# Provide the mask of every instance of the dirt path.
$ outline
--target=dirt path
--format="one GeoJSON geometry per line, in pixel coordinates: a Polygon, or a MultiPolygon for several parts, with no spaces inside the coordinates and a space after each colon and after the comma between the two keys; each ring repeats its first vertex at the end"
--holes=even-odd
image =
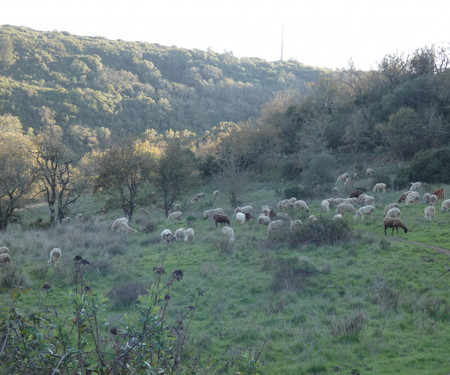
{"type": "Polygon", "coordinates": [[[436,246],[428,244],[415,241],[412,241],[394,237],[392,237],[389,239],[393,241],[404,242],[410,244],[424,247],[435,250],[450,257],[450,250],[436,246]]]}

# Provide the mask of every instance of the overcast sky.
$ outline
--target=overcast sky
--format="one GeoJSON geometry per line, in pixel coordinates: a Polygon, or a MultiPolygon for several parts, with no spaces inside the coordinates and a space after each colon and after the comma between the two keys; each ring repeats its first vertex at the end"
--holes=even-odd
{"type": "Polygon", "coordinates": [[[377,64],[387,53],[411,53],[420,48],[433,45],[450,47],[450,0],[308,0],[142,0],[0,0],[0,25],[23,26],[42,31],[63,31],[82,36],[101,36],[112,40],[140,41],[184,48],[205,50],[209,48],[220,53],[227,51],[238,57],[258,57],[271,61],[280,60],[283,39],[283,60],[294,59],[307,65],[340,69],[347,67],[351,58],[358,69],[377,69],[377,64]]]}

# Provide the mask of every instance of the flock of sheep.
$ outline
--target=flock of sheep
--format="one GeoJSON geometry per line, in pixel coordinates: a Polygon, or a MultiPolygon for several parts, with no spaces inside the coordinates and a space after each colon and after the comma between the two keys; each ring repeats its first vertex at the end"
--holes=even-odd
{"type": "MultiPolygon", "coordinates": [[[[267,204],[262,206],[257,221],[260,226],[266,226],[269,236],[274,232],[282,230],[294,231],[304,223],[298,219],[292,219],[289,213],[299,211],[309,212],[308,204],[303,200],[293,198],[280,200],[272,210],[267,204]]],[[[373,217],[375,210],[375,198],[371,195],[364,193],[360,190],[354,190],[345,198],[328,198],[321,201],[321,209],[324,213],[334,209],[333,220],[342,220],[345,215],[351,214],[356,221],[360,216],[363,221],[366,216],[373,217]],[[361,204],[359,208],[354,207],[361,204]]],[[[391,234],[400,227],[406,234],[408,230],[400,219],[401,214],[400,203],[407,205],[415,204],[420,202],[419,190],[423,187],[421,182],[414,182],[409,190],[401,194],[398,202],[387,205],[384,210],[383,221],[385,236],[388,228],[392,228],[391,234]]],[[[223,208],[213,208],[203,212],[202,218],[212,220],[217,228],[219,223],[222,227],[222,238],[233,243],[235,237],[230,218],[223,208]]],[[[436,204],[442,200],[441,211],[450,211],[450,199],[445,199],[445,191],[443,187],[430,193],[424,193],[421,200],[427,205],[424,210],[424,219],[431,220],[436,214],[436,204]]],[[[167,228],[163,229],[160,235],[162,244],[176,241],[193,242],[195,234],[194,229],[180,227],[173,232],[167,228]]],[[[234,218],[239,226],[254,219],[252,206],[237,207],[234,211],[234,218]]],[[[111,231],[117,231],[127,234],[135,234],[139,232],[131,227],[127,218],[118,218],[111,224],[111,231]]],[[[10,265],[11,259],[8,247],[2,246],[0,250],[0,266],[10,265]]],[[[60,248],[54,248],[49,253],[48,265],[55,265],[61,259],[61,252],[60,248]]],[[[180,205],[175,205],[176,211],[169,214],[166,220],[166,224],[181,220],[182,214],[180,205]]],[[[338,176],[336,183],[350,184],[352,178],[348,172],[338,176]]],[[[387,186],[383,183],[376,183],[371,190],[375,193],[385,193],[387,186]]],[[[205,198],[205,193],[198,193],[191,200],[192,204],[205,198]]],[[[316,215],[309,215],[306,219],[310,222],[317,220],[316,215]]],[[[374,171],[370,167],[366,171],[366,176],[372,176],[374,171]]],[[[213,192],[213,199],[219,195],[219,190],[213,192]]]]}

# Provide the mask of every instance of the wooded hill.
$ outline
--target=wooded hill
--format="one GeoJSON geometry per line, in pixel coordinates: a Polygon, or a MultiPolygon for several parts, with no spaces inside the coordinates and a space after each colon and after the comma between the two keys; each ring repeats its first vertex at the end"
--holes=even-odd
{"type": "Polygon", "coordinates": [[[19,117],[24,127],[40,128],[39,107],[48,107],[57,113],[56,121],[64,130],[73,125],[80,125],[93,129],[104,127],[117,132],[122,129],[134,134],[140,134],[150,127],[161,133],[167,129],[192,131],[202,133],[223,121],[241,122],[258,116],[264,104],[272,99],[277,91],[292,90],[305,93],[309,82],[317,81],[320,71],[294,61],[280,62],[270,62],[255,58],[238,59],[229,53],[220,54],[212,51],[191,50],[137,42],[113,41],[98,37],[80,37],[64,32],[41,32],[22,27],[0,26],[0,114],[9,113],[19,117]]]}

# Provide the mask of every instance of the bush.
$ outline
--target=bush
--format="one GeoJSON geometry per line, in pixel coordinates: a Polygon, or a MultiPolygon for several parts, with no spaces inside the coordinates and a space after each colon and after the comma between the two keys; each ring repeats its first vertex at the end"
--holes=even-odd
{"type": "Polygon", "coordinates": [[[342,320],[333,322],[331,327],[331,331],[334,336],[357,337],[361,330],[362,330],[364,319],[362,312],[357,312],[351,316],[347,316],[342,320]]]}
{"type": "Polygon", "coordinates": [[[332,218],[323,216],[319,216],[316,221],[304,223],[296,230],[290,233],[288,237],[291,246],[295,247],[308,244],[323,245],[333,245],[345,241],[350,241],[353,237],[353,233],[348,223],[344,220],[332,220],[332,218]]]}
{"type": "Polygon", "coordinates": [[[295,290],[304,287],[310,277],[318,274],[319,272],[317,268],[305,258],[296,258],[294,259],[283,259],[279,260],[274,263],[274,274],[271,287],[273,291],[288,290],[295,290]]]}
{"type": "Polygon", "coordinates": [[[143,295],[147,293],[146,291],[146,287],[144,284],[137,282],[128,282],[128,283],[111,288],[113,289],[109,292],[108,296],[117,307],[122,307],[129,306],[137,301],[139,295],[143,295]]]}
{"type": "Polygon", "coordinates": [[[444,148],[446,149],[432,150],[417,153],[413,158],[410,164],[409,170],[409,174],[412,180],[433,183],[450,183],[450,148],[444,148]]]}

